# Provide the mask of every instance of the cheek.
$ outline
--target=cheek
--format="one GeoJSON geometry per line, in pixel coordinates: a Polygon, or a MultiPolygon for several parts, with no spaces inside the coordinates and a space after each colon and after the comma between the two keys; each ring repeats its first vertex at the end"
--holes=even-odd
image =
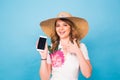
{"type": "Polygon", "coordinates": [[[58,28],[55,28],[57,35],[58,33],[58,28]]]}
{"type": "Polygon", "coordinates": [[[69,29],[71,28],[66,28],[66,30],[68,33],[69,35],[71,30],[69,29]]]}
{"type": "Polygon", "coordinates": [[[58,31],[59,29],[59,27],[56,27],[55,30],[58,31]]]}
{"type": "Polygon", "coordinates": [[[55,28],[55,29],[57,33],[57,28],[55,28]]]}

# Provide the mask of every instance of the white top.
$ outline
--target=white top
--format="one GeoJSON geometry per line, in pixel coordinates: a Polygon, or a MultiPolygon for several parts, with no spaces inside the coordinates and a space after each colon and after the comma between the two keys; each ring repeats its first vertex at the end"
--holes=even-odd
{"type": "MultiPolygon", "coordinates": [[[[79,68],[79,61],[77,57],[74,53],[68,53],[64,56],[65,55],[62,55],[58,56],[60,55],[54,56],[48,55],[47,62],[48,64],[52,64],[52,76],[50,80],[78,80],[79,68]],[[65,59],[60,59],[63,58],[65,59]]],[[[84,43],[81,43],[80,46],[80,48],[85,58],[85,59],[89,60],[88,53],[87,49],[84,43]]],[[[62,47],[59,45],[58,49],[59,48],[61,48],[61,50],[59,51],[62,51],[62,47]]],[[[60,53],[61,55],[61,52],[60,53]]]]}

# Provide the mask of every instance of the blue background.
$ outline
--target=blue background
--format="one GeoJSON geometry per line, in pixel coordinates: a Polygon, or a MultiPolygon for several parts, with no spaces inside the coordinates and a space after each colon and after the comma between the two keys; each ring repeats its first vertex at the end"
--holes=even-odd
{"type": "MultiPolygon", "coordinates": [[[[120,23],[120,1],[118,0],[0,0],[0,80],[39,80],[40,55],[39,54],[36,50],[36,42],[39,36],[41,35],[45,35],[41,30],[39,26],[40,21],[50,18],[55,17],[59,12],[64,11],[70,12],[72,14],[86,19],[89,23],[89,25],[90,29],[88,35],[81,41],[83,42],[87,45],[92,66],[93,66],[93,70],[92,75],[88,80],[120,80],[120,58],[119,60],[120,54],[120,23]]],[[[80,73],[79,78],[79,80],[86,80],[80,73]]],[[[48,42],[50,45],[50,41],[48,38],[48,42]]]]}

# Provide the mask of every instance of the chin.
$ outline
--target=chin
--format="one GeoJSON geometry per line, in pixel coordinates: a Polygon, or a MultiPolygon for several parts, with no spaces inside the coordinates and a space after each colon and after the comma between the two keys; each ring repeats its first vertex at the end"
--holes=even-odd
{"type": "MultiPolygon", "coordinates": [[[[61,39],[67,38],[67,36],[60,36],[61,39]]],[[[68,35],[68,37],[69,37],[69,36],[68,35]]]]}

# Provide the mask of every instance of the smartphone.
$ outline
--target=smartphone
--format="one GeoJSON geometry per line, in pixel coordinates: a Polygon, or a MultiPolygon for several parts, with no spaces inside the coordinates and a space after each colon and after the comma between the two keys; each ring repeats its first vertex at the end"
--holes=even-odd
{"type": "Polygon", "coordinates": [[[38,51],[44,50],[45,48],[45,46],[47,38],[46,36],[40,36],[38,41],[37,50],[38,51]]]}

